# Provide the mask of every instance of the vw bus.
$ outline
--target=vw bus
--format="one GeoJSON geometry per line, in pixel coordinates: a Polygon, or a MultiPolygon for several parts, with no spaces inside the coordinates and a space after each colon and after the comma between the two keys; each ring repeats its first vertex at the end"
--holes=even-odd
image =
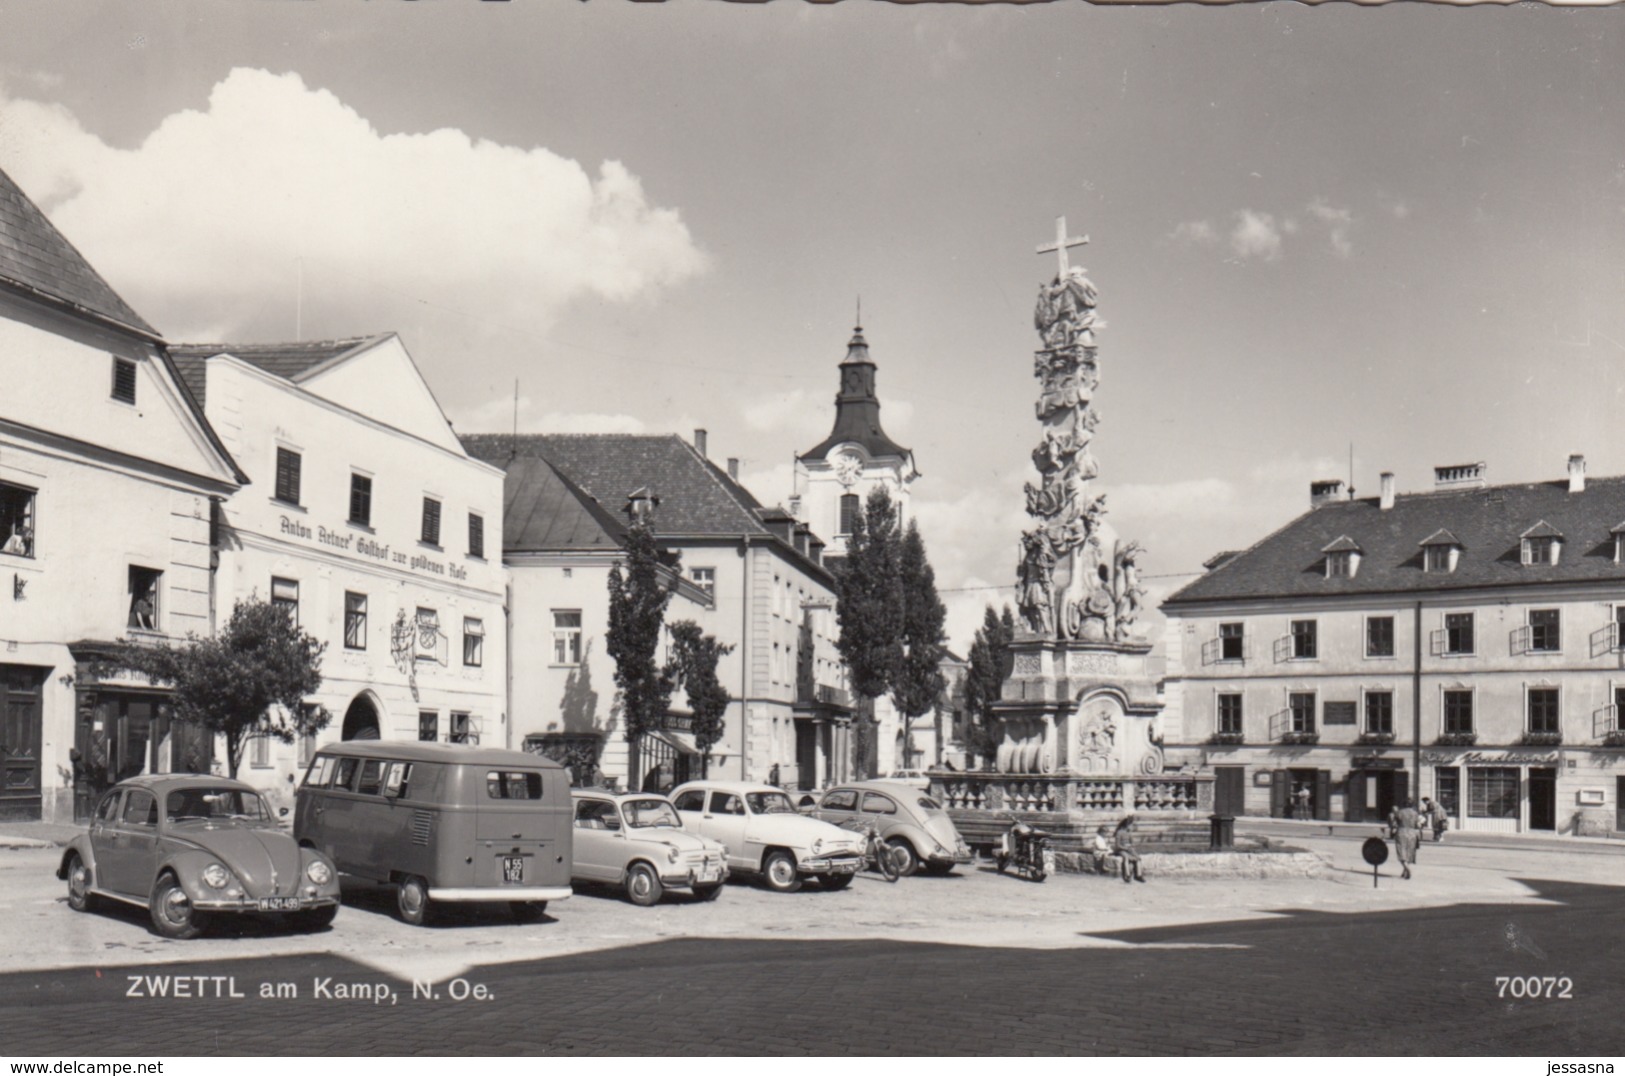
{"type": "Polygon", "coordinates": [[[436,902],[506,902],[520,921],[539,920],[548,901],[569,898],[572,863],[572,805],[568,771],[550,759],[523,752],[448,744],[352,740],[319,749],[297,791],[294,833],[300,844],[323,851],[344,875],[396,887],[398,913],[405,922],[422,925],[436,902]]]}

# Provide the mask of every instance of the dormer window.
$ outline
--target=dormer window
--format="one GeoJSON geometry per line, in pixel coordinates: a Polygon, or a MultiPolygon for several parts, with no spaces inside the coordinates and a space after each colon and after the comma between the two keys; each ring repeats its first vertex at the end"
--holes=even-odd
{"type": "Polygon", "coordinates": [[[1521,535],[1521,564],[1528,566],[1556,565],[1559,561],[1563,535],[1543,519],[1521,535]]]}
{"type": "Polygon", "coordinates": [[[1422,542],[1424,571],[1436,573],[1454,573],[1459,563],[1460,553],[1463,547],[1458,539],[1447,530],[1441,528],[1422,542]]]}
{"type": "Polygon", "coordinates": [[[1614,550],[1613,557],[1615,563],[1625,563],[1625,522],[1622,522],[1611,529],[1614,550]]]}
{"type": "Polygon", "coordinates": [[[1321,550],[1325,557],[1325,572],[1327,578],[1353,578],[1357,573],[1362,551],[1354,540],[1344,534],[1321,550]]]}

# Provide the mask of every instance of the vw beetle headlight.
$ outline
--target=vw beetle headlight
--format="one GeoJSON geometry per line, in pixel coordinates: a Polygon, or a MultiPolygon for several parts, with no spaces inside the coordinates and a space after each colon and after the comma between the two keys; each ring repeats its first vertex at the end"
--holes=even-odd
{"type": "Polygon", "coordinates": [[[211,863],[202,870],[201,876],[204,882],[211,887],[217,889],[225,887],[230,880],[230,874],[225,867],[218,863],[211,863]]]}
{"type": "Polygon", "coordinates": [[[310,882],[320,885],[325,885],[332,879],[332,873],[326,863],[320,860],[314,860],[307,866],[306,875],[310,882]]]}

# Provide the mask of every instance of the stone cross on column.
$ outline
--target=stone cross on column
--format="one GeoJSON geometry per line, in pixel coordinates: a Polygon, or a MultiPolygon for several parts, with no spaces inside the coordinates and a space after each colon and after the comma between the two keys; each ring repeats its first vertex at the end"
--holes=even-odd
{"type": "Polygon", "coordinates": [[[1069,269],[1067,252],[1068,248],[1087,244],[1089,240],[1088,236],[1068,237],[1066,231],[1065,216],[1056,217],[1056,236],[1054,244],[1045,244],[1038,246],[1036,252],[1040,254],[1056,252],[1058,256],[1058,279],[1066,279],[1069,269]]]}

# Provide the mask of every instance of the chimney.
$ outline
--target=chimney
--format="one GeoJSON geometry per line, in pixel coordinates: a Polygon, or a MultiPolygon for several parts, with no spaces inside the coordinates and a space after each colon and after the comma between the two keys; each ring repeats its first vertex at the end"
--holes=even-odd
{"type": "Polygon", "coordinates": [[[1483,489],[1487,482],[1487,464],[1481,461],[1476,463],[1468,464],[1439,466],[1435,467],[1435,490],[1468,489],[1483,489]]]}
{"type": "Polygon", "coordinates": [[[1311,481],[1310,492],[1310,498],[1311,508],[1317,508],[1329,503],[1347,501],[1349,497],[1345,484],[1342,479],[1311,481]]]}
{"type": "Polygon", "coordinates": [[[1380,477],[1381,487],[1379,506],[1384,511],[1393,509],[1395,501],[1395,475],[1391,472],[1383,472],[1380,477]]]}
{"type": "Polygon", "coordinates": [[[1584,492],[1585,486],[1586,463],[1583,454],[1571,454],[1568,458],[1567,468],[1569,485],[1568,489],[1570,493],[1584,492]]]}
{"type": "Polygon", "coordinates": [[[694,446],[698,453],[703,457],[708,457],[707,446],[707,431],[701,427],[694,430],[693,439],[694,446]]]}
{"type": "Polygon", "coordinates": [[[739,459],[731,457],[727,459],[727,472],[730,479],[737,482],[739,477],[739,459]]]}

